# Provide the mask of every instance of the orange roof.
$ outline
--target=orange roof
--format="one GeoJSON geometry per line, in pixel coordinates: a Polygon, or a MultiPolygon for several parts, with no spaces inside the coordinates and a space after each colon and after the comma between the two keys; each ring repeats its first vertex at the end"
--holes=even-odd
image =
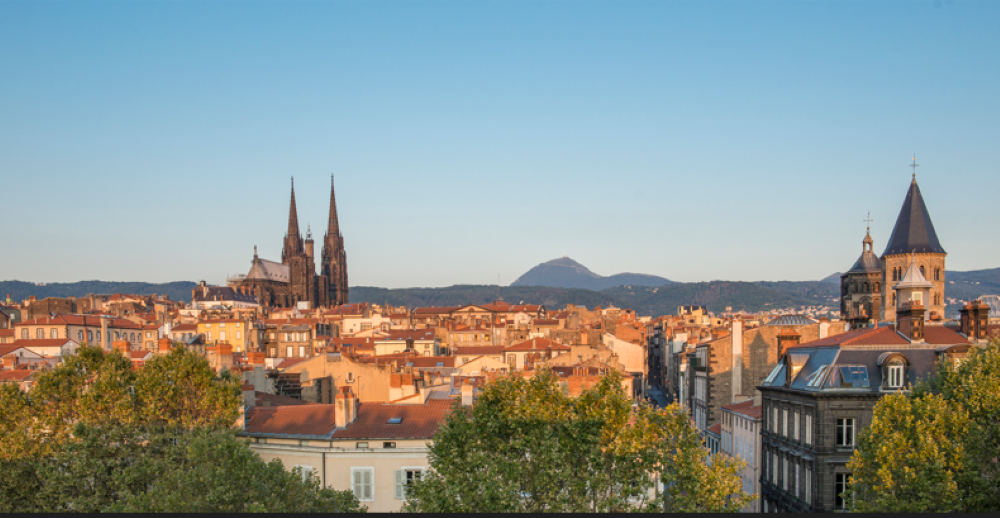
{"type": "Polygon", "coordinates": [[[288,358],[283,360],[280,364],[276,365],[276,369],[281,369],[288,368],[302,362],[308,358],[288,358]]]}
{"type": "Polygon", "coordinates": [[[20,339],[14,341],[11,345],[22,347],[62,347],[73,340],[68,339],[20,339]]]}
{"type": "Polygon", "coordinates": [[[924,339],[926,343],[936,345],[970,344],[969,340],[953,330],[942,326],[924,326],[924,339]]]}
{"type": "Polygon", "coordinates": [[[421,405],[397,405],[381,403],[361,403],[356,421],[343,430],[338,430],[332,434],[334,438],[377,439],[423,439],[433,437],[452,404],[451,399],[432,399],[421,405]],[[388,419],[401,418],[400,424],[388,424],[388,419]]]}
{"type": "Polygon", "coordinates": [[[559,324],[559,321],[554,319],[536,319],[531,323],[536,326],[541,325],[554,326],[559,324]]]}
{"type": "Polygon", "coordinates": [[[724,410],[728,410],[743,415],[752,419],[759,419],[762,415],[762,406],[759,405],[755,406],[753,399],[720,407],[724,410]]]}
{"type": "Polygon", "coordinates": [[[173,326],[171,330],[172,332],[181,331],[181,332],[186,331],[197,331],[197,324],[178,324],[180,325],[173,326]]]}
{"type": "MultiPolygon", "coordinates": [[[[96,316],[88,315],[57,315],[54,317],[46,317],[38,318],[18,324],[19,326],[32,325],[71,325],[100,327],[102,319],[96,316]]],[[[137,329],[141,326],[133,322],[123,319],[116,318],[108,320],[108,326],[114,328],[120,328],[137,329]]]]}
{"type": "Polygon", "coordinates": [[[390,331],[388,336],[375,340],[380,342],[389,341],[423,340],[434,340],[436,337],[436,332],[432,329],[422,329],[418,330],[406,330],[390,331]]]}
{"type": "Polygon", "coordinates": [[[247,427],[248,433],[303,435],[313,435],[320,436],[329,435],[335,428],[335,405],[329,404],[309,404],[305,405],[288,405],[267,407],[255,406],[249,409],[247,427]]]}
{"type": "Polygon", "coordinates": [[[5,356],[19,349],[22,349],[23,347],[19,345],[8,344],[0,345],[0,357],[5,356]]]}
{"type": "Polygon", "coordinates": [[[24,369],[17,369],[15,370],[6,370],[0,371],[0,381],[7,382],[22,381],[32,375],[35,371],[24,369]]]}
{"type": "Polygon", "coordinates": [[[540,349],[571,350],[570,347],[554,341],[544,338],[537,338],[516,344],[506,348],[505,351],[524,351],[540,349]]]}
{"type": "Polygon", "coordinates": [[[911,342],[900,335],[891,327],[881,327],[877,328],[871,328],[861,329],[840,334],[799,345],[789,347],[789,348],[806,347],[840,346],[849,345],[907,345],[911,342]]]}
{"type": "Polygon", "coordinates": [[[721,429],[722,425],[721,424],[717,424],[710,427],[709,427],[707,431],[713,434],[721,436],[721,429]]]}
{"type": "Polygon", "coordinates": [[[10,328],[12,329],[0,329],[0,337],[11,337],[15,336],[14,329],[10,328]]]}

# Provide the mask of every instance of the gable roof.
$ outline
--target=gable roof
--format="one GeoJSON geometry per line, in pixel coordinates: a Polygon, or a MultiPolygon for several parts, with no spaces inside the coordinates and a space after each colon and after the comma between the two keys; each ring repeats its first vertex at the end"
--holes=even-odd
{"type": "Polygon", "coordinates": [[[878,328],[867,328],[843,333],[803,344],[788,347],[788,349],[811,347],[816,347],[850,345],[907,345],[911,342],[899,334],[891,327],[880,327],[878,328]]]}
{"type": "Polygon", "coordinates": [[[904,254],[913,252],[922,253],[946,253],[940,244],[915,178],[911,183],[883,256],[891,254],[904,254]]]}
{"type": "Polygon", "coordinates": [[[545,338],[535,338],[511,346],[506,348],[505,351],[524,351],[549,349],[560,350],[571,350],[571,347],[562,344],[545,338]]]}
{"type": "Polygon", "coordinates": [[[263,259],[255,258],[251,268],[246,276],[246,280],[266,280],[286,283],[290,283],[290,270],[289,266],[276,262],[263,259]]]}
{"type": "Polygon", "coordinates": [[[265,434],[295,435],[328,436],[335,428],[335,405],[329,404],[312,404],[308,405],[290,405],[266,407],[254,406],[248,410],[247,429],[248,433],[265,434]]]}
{"type": "Polygon", "coordinates": [[[333,438],[382,439],[428,439],[433,437],[453,403],[450,399],[430,399],[422,405],[396,405],[384,403],[361,403],[356,421],[345,429],[337,430],[333,433],[333,438]],[[400,424],[388,424],[388,419],[401,418],[400,424]]]}

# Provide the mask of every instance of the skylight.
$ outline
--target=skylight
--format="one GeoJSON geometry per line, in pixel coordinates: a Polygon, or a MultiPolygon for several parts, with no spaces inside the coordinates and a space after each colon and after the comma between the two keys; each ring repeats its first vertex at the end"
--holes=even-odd
{"type": "Polygon", "coordinates": [[[765,383],[769,384],[773,382],[783,365],[779,363],[772,371],[765,380],[764,384],[765,383]]]}
{"type": "Polygon", "coordinates": [[[401,424],[403,418],[399,417],[393,417],[395,418],[390,418],[387,422],[387,424],[401,424]]]}
{"type": "Polygon", "coordinates": [[[808,382],[806,387],[815,387],[820,386],[829,368],[829,365],[823,365],[815,372],[807,378],[808,382]]]}
{"type": "Polygon", "coordinates": [[[843,366],[840,368],[841,378],[841,387],[865,388],[869,388],[869,380],[866,366],[843,366]]]}

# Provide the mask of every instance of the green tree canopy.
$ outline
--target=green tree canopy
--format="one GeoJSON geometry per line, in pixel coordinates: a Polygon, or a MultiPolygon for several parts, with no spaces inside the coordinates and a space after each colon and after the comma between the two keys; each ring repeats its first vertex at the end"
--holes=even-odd
{"type": "Polygon", "coordinates": [[[935,374],[908,394],[901,393],[884,397],[875,407],[872,425],[859,435],[858,447],[848,466],[853,470],[849,501],[858,512],[989,512],[1000,508],[1000,494],[996,489],[1000,436],[1000,345],[993,343],[983,349],[975,349],[962,363],[944,362],[935,374]]]}
{"type": "Polygon", "coordinates": [[[352,492],[320,488],[316,477],[303,479],[301,473],[286,471],[279,462],[264,463],[235,433],[233,427],[240,408],[239,381],[225,372],[217,376],[204,359],[180,346],[133,371],[131,361],[117,351],[105,352],[98,348],[81,347],[76,355],[67,356],[54,370],[38,373],[34,389],[26,394],[13,385],[0,385],[0,512],[50,511],[98,512],[107,510],[217,512],[262,511],[287,512],[318,511],[327,512],[360,510],[352,492]]]}
{"type": "Polygon", "coordinates": [[[529,379],[514,373],[486,384],[475,407],[454,406],[433,440],[429,456],[431,470],[407,488],[407,510],[423,512],[616,512],[635,510],[658,511],[735,511],[748,501],[737,474],[741,466],[737,460],[719,454],[711,458],[687,415],[674,405],[662,411],[644,404],[633,408],[616,373],[608,374],[579,397],[570,397],[556,374],[543,369],[529,379]],[[657,491],[658,480],[666,485],[666,491],[657,491]]]}

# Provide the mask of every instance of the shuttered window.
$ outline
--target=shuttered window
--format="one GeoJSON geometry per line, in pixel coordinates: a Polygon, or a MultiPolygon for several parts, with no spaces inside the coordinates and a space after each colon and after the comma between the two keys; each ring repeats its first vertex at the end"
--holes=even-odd
{"type": "Polygon", "coordinates": [[[408,485],[417,480],[419,480],[422,474],[423,468],[405,468],[395,471],[395,498],[398,500],[406,500],[406,489],[408,485]]]}
{"type": "Polygon", "coordinates": [[[355,497],[360,501],[374,501],[374,468],[351,468],[352,478],[352,489],[355,497]]]}

